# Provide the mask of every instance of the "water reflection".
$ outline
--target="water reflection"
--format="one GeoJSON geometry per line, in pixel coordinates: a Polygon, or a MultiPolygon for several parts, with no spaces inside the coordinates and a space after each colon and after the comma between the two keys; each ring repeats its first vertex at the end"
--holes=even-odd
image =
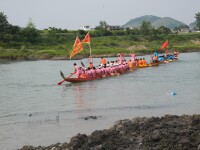
{"type": "Polygon", "coordinates": [[[88,96],[92,95],[92,92],[95,91],[96,91],[96,87],[95,85],[97,84],[93,83],[96,81],[93,82],[89,82],[85,83],[75,84],[74,85],[72,88],[73,91],[73,95],[75,99],[75,103],[77,108],[77,110],[81,110],[85,109],[90,110],[90,104],[86,102],[88,102],[88,96]]]}
{"type": "Polygon", "coordinates": [[[75,102],[77,107],[77,110],[81,110],[83,108],[84,102],[83,98],[85,91],[84,87],[83,89],[82,86],[79,84],[75,84],[77,85],[73,86],[73,94],[75,98],[75,102]]]}

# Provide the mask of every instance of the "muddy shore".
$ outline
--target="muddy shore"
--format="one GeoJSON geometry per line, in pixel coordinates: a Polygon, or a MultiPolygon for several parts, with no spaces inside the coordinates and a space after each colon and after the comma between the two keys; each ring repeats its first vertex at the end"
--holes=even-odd
{"type": "Polygon", "coordinates": [[[194,115],[184,115],[180,116],[172,115],[166,115],[162,117],[149,117],[151,118],[143,117],[137,117],[130,120],[129,119],[119,120],[115,122],[113,126],[108,129],[101,130],[97,130],[88,135],[78,133],[76,136],[72,137],[69,143],[59,143],[53,144],[49,146],[40,146],[36,147],[30,146],[24,146],[19,150],[125,150],[132,150],[136,149],[147,150],[166,150],[170,149],[183,150],[200,150],[200,117],[199,113],[194,115]]]}

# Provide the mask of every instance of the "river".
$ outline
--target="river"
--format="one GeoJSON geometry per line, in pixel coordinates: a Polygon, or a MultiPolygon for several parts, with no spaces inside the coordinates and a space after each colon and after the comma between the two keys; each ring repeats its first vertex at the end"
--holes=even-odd
{"type": "MultiPolygon", "coordinates": [[[[80,60],[56,61],[39,61],[17,62],[5,62],[0,64],[0,149],[9,150],[18,149],[25,145],[31,145],[36,146],[41,145],[45,146],[59,142],[68,142],[70,138],[78,133],[84,133],[89,134],[94,130],[109,128],[116,120],[123,119],[130,119],[139,116],[161,116],[167,114],[173,114],[177,115],[188,114],[200,114],[200,53],[182,53],[177,61],[153,67],[138,69],[132,72],[118,76],[89,82],[73,84],[65,82],[60,86],[55,85],[62,80],[59,74],[60,69],[66,76],[73,71],[73,63],[75,62],[80,65],[80,60]],[[97,119],[92,119],[84,120],[88,116],[97,116],[97,119]],[[177,95],[172,95],[171,92],[176,92],[177,95]]],[[[99,58],[94,59],[95,64],[98,64],[99,58]]],[[[151,56],[144,56],[148,61],[151,56]]],[[[107,58],[107,60],[113,60],[117,58],[107,58]]],[[[86,64],[88,60],[84,59],[82,61],[86,64]]]]}

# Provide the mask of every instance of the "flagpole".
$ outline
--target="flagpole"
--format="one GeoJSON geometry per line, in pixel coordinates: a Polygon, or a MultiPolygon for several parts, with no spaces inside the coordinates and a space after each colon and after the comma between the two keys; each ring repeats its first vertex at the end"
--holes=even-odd
{"type": "Polygon", "coordinates": [[[90,62],[93,62],[92,59],[91,47],[90,42],[90,36],[89,32],[88,32],[84,39],[83,38],[82,43],[86,43],[89,44],[90,54],[89,58],[91,58],[87,60],[90,62]],[[91,60],[90,61],[90,59],[91,59],[91,60]]]}
{"type": "Polygon", "coordinates": [[[89,43],[90,53],[90,58],[91,56],[91,45],[89,43]]]}
{"type": "Polygon", "coordinates": [[[91,45],[89,43],[90,53],[91,62],[93,62],[92,58],[91,49],[91,45]]]}

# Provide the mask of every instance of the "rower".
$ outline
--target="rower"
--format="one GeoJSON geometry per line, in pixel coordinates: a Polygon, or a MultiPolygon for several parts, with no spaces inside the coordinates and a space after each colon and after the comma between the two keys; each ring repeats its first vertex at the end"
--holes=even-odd
{"type": "Polygon", "coordinates": [[[79,78],[81,73],[81,71],[79,67],[75,62],[74,65],[75,70],[73,74],[76,74],[76,77],[79,78]]]}
{"type": "Polygon", "coordinates": [[[100,63],[102,67],[103,66],[107,64],[107,62],[105,58],[101,57],[100,63]]]}
{"type": "Polygon", "coordinates": [[[80,78],[87,78],[86,71],[83,69],[82,68],[82,73],[80,74],[80,78]]]}
{"type": "Polygon", "coordinates": [[[96,78],[96,68],[94,67],[92,68],[91,69],[91,74],[93,78],[96,78]]]}
{"type": "Polygon", "coordinates": [[[110,67],[114,65],[114,61],[111,61],[110,66],[110,67]]]}
{"type": "Polygon", "coordinates": [[[147,63],[144,57],[143,59],[143,66],[147,66],[147,63]]]}
{"type": "Polygon", "coordinates": [[[128,62],[128,67],[129,69],[133,69],[134,67],[133,63],[130,59],[128,62]]]}
{"type": "Polygon", "coordinates": [[[143,66],[143,62],[141,57],[138,62],[139,66],[143,66]]]}
{"type": "Polygon", "coordinates": [[[123,64],[124,57],[122,53],[119,53],[119,64],[123,64]]]}
{"type": "Polygon", "coordinates": [[[110,66],[105,66],[105,75],[108,76],[111,74],[111,70],[110,66]]]}
{"type": "Polygon", "coordinates": [[[131,56],[131,60],[134,64],[135,60],[135,54],[133,53],[129,55],[131,56]]]}
{"type": "Polygon", "coordinates": [[[106,65],[106,67],[110,67],[110,65],[109,60],[106,65]]]}
{"type": "Polygon", "coordinates": [[[101,74],[104,78],[106,74],[106,65],[104,65],[101,69],[101,74]]]}
{"type": "Polygon", "coordinates": [[[114,63],[114,66],[118,66],[119,64],[117,59],[114,63]]]}
{"type": "Polygon", "coordinates": [[[89,63],[89,68],[92,69],[94,67],[92,62],[89,63]]]}
{"type": "Polygon", "coordinates": [[[139,66],[139,58],[136,58],[135,61],[135,65],[136,67],[139,66]]]}
{"type": "Polygon", "coordinates": [[[158,54],[159,53],[155,52],[154,51],[153,62],[158,62],[158,54]]]}
{"type": "Polygon", "coordinates": [[[88,78],[92,78],[93,76],[93,75],[89,67],[88,67],[86,71],[86,74],[88,78]]]}

